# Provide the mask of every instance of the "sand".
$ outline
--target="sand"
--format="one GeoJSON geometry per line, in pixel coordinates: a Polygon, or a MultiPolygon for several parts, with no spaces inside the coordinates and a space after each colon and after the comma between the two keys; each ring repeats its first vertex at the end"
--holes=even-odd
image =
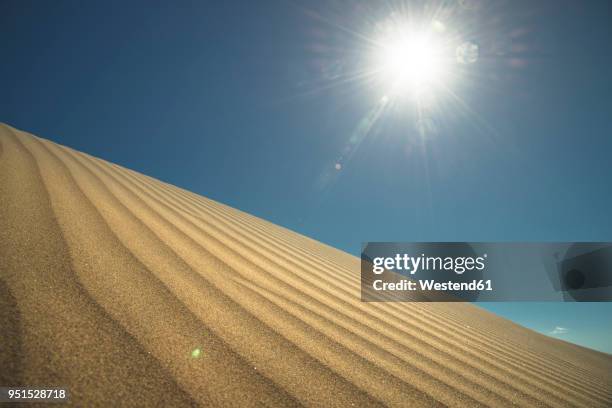
{"type": "Polygon", "coordinates": [[[0,385],[61,386],[70,388],[71,403],[78,406],[399,406],[404,407],[457,406],[563,406],[612,407],[612,356],[538,334],[468,303],[360,303],[358,258],[209,199],[4,125],[0,127],[0,385]]]}

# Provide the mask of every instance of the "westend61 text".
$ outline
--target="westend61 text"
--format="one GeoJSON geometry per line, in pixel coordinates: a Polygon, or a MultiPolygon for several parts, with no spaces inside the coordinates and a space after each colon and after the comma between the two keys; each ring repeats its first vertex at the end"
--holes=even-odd
{"type": "Polygon", "coordinates": [[[374,290],[379,291],[412,291],[416,290],[429,291],[433,290],[438,291],[492,291],[493,289],[491,280],[475,280],[468,282],[454,282],[450,281],[444,282],[437,282],[433,280],[421,280],[415,281],[403,279],[398,282],[385,282],[381,280],[375,280],[373,283],[374,290]]]}

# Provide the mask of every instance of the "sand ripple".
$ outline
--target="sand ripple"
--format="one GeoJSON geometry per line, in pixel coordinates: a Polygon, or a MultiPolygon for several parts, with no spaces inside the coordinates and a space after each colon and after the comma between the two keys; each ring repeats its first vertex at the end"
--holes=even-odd
{"type": "Polygon", "coordinates": [[[121,167],[0,124],[0,326],[0,385],[53,385],[70,387],[73,404],[81,406],[399,406],[497,406],[600,407],[612,406],[612,356],[543,336],[468,304],[360,303],[358,258],[232,208],[121,167]]]}

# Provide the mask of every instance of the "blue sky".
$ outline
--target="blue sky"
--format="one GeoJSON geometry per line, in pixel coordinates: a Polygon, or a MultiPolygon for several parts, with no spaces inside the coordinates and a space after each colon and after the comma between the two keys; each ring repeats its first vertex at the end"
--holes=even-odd
{"type": "MultiPolygon", "coordinates": [[[[153,2],[5,1],[0,2],[0,121],[210,197],[357,255],[362,241],[612,241],[612,184],[608,183],[612,168],[611,73],[612,4],[608,1],[467,1],[477,7],[464,7],[451,1],[439,2],[454,11],[442,21],[465,41],[479,45],[479,59],[471,65],[454,65],[453,98],[441,92],[420,122],[413,102],[396,102],[375,115],[386,92],[378,83],[352,79],[366,68],[363,60],[377,23],[398,10],[418,16],[430,16],[420,2],[364,1],[153,2]],[[425,123],[424,132],[415,123],[425,123]]],[[[486,304],[486,308],[547,334],[559,326],[558,337],[612,352],[612,308],[610,304],[590,305],[486,304]]]]}

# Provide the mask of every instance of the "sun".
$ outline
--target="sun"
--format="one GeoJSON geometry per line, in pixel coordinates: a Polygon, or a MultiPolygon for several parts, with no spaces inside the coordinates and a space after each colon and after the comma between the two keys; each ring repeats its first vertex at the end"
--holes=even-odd
{"type": "Polygon", "coordinates": [[[375,70],[391,94],[412,94],[417,96],[434,92],[446,83],[449,76],[448,52],[442,40],[436,31],[432,29],[414,28],[406,24],[391,27],[377,43],[375,59],[375,70]]]}

